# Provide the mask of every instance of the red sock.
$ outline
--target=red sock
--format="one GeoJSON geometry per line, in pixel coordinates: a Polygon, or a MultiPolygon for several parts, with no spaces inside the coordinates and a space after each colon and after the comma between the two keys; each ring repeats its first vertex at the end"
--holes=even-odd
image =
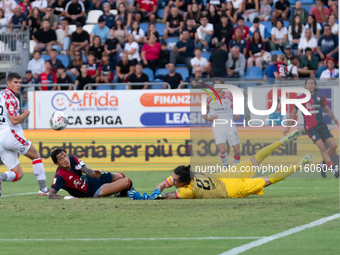
{"type": "Polygon", "coordinates": [[[333,162],[331,160],[326,163],[327,167],[327,169],[331,168],[331,166],[333,170],[333,162]]]}
{"type": "Polygon", "coordinates": [[[16,172],[12,171],[15,175],[15,177],[13,181],[11,182],[16,182],[18,179],[18,174],[16,172]]]}
{"type": "Polygon", "coordinates": [[[240,158],[242,157],[238,156],[233,155],[233,158],[236,160],[240,160],[240,158]]]}
{"type": "Polygon", "coordinates": [[[123,176],[123,178],[125,178],[125,175],[122,173],[119,174],[123,176]]]}

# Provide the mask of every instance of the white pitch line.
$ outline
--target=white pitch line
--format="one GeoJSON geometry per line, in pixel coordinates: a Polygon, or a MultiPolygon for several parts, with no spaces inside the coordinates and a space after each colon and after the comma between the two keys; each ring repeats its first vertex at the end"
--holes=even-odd
{"type": "Polygon", "coordinates": [[[16,196],[25,195],[36,194],[39,192],[31,192],[27,193],[23,193],[15,194],[6,195],[2,195],[0,198],[3,197],[7,197],[16,196]]]}
{"type": "Polygon", "coordinates": [[[340,218],[340,213],[339,213],[334,214],[334,215],[317,220],[308,224],[303,225],[295,227],[280,233],[266,237],[264,237],[258,240],[251,242],[247,244],[236,247],[230,250],[220,254],[221,255],[234,255],[239,254],[246,251],[258,246],[260,246],[267,243],[280,238],[299,232],[306,229],[321,225],[327,222],[335,219],[340,218]]]}
{"type": "Polygon", "coordinates": [[[259,239],[264,237],[259,237],[253,236],[255,237],[181,237],[177,237],[171,238],[173,237],[157,238],[76,238],[54,239],[0,239],[0,242],[19,242],[34,241],[38,242],[49,241],[150,241],[171,240],[230,240],[241,239],[239,240],[248,239],[259,239]]]}

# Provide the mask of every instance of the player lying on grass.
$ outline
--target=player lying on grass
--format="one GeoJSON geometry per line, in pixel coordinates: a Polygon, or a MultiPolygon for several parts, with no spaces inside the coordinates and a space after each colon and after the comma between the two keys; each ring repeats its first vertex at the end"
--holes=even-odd
{"type": "Polygon", "coordinates": [[[220,173],[216,175],[209,173],[199,173],[190,171],[190,166],[180,166],[176,168],[171,176],[157,185],[155,191],[149,196],[146,194],[141,195],[135,190],[127,192],[130,198],[136,200],[141,200],[161,198],[174,199],[196,199],[219,198],[237,198],[246,197],[252,194],[262,195],[265,187],[278,182],[284,179],[306,164],[312,161],[314,157],[307,155],[297,164],[290,167],[288,171],[284,172],[277,172],[264,177],[252,178],[255,174],[255,171],[241,172],[242,167],[248,167],[252,170],[252,166],[259,166],[262,161],[270,155],[278,148],[282,145],[291,141],[297,138],[301,135],[301,131],[296,130],[276,142],[260,150],[250,159],[241,162],[235,165],[236,169],[236,172],[241,174],[240,178],[223,178],[220,173]],[[162,195],[160,194],[165,188],[169,188],[175,186],[178,190],[162,195]]]}
{"type": "Polygon", "coordinates": [[[129,178],[125,178],[125,175],[121,173],[102,172],[98,170],[92,170],[83,162],[74,156],[68,156],[64,150],[60,149],[57,149],[53,151],[51,156],[52,160],[58,167],[50,190],[49,199],[65,199],[89,197],[93,198],[110,196],[117,193],[121,196],[126,196],[128,190],[132,188],[132,182],[129,178]],[[72,196],[61,196],[56,193],[61,189],[65,190],[72,196]]]}

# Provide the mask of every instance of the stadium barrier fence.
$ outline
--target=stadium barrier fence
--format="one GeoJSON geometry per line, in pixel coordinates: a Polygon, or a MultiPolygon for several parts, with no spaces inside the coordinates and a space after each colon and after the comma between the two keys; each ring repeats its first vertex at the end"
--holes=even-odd
{"type": "Polygon", "coordinates": [[[153,85],[166,85],[167,87],[167,89],[171,89],[171,87],[169,83],[165,82],[143,82],[141,83],[99,83],[101,84],[95,83],[87,84],[85,85],[83,90],[85,90],[89,87],[91,86],[92,87],[110,86],[125,86],[127,90],[127,86],[133,86],[148,85],[152,86],[153,85]]]}

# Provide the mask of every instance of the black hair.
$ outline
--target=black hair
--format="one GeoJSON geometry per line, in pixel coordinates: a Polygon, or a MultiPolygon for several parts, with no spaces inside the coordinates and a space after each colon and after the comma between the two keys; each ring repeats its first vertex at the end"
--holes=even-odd
{"type": "MultiPolygon", "coordinates": [[[[308,15],[311,16],[313,19],[312,29],[313,35],[316,35],[317,31],[317,25],[315,16],[312,14],[308,15]]],[[[310,24],[307,22],[309,28],[311,29],[311,24],[310,24]]]]}
{"type": "Polygon", "coordinates": [[[306,49],[305,47],[305,52],[310,51],[311,51],[313,50],[309,47],[307,47],[306,49]]]}
{"type": "Polygon", "coordinates": [[[179,166],[173,170],[174,173],[179,176],[179,182],[184,184],[187,185],[189,184],[191,180],[191,176],[190,165],[186,166],[182,165],[180,166],[179,166]]]}
{"type": "Polygon", "coordinates": [[[66,151],[60,148],[58,148],[54,150],[51,155],[51,158],[55,165],[56,164],[58,163],[57,156],[58,155],[63,152],[67,153],[66,152],[66,151]]]}
{"type": "Polygon", "coordinates": [[[65,69],[65,66],[63,64],[59,64],[57,67],[57,69],[65,69]]]}
{"type": "Polygon", "coordinates": [[[7,77],[7,81],[11,82],[13,79],[22,79],[20,75],[17,73],[9,73],[7,77]]]}
{"type": "Polygon", "coordinates": [[[256,31],[255,31],[252,36],[251,41],[253,44],[256,44],[255,39],[255,35],[256,33],[259,34],[259,42],[257,43],[262,44],[262,38],[260,32],[256,31]]]}
{"type": "Polygon", "coordinates": [[[301,22],[301,18],[299,24],[297,25],[295,20],[296,17],[300,17],[299,18],[301,17],[299,15],[295,15],[294,19],[292,19],[291,27],[291,31],[292,37],[296,31],[296,26],[299,26],[298,27],[298,33],[301,34],[303,30],[303,26],[301,22]]]}
{"type": "Polygon", "coordinates": [[[57,50],[53,48],[52,47],[51,51],[57,52],[57,50]]]}
{"type": "Polygon", "coordinates": [[[255,17],[253,21],[253,23],[259,23],[260,21],[261,20],[257,17],[255,17]]]}

